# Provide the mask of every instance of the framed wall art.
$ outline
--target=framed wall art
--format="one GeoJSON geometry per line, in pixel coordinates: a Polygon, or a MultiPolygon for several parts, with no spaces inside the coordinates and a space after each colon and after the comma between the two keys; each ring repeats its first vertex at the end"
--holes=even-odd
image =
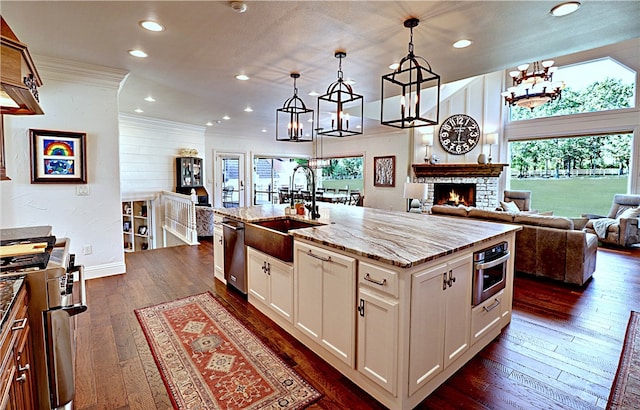
{"type": "Polygon", "coordinates": [[[386,156],[382,157],[374,157],[374,186],[379,187],[395,187],[395,156],[386,156]]]}
{"type": "Polygon", "coordinates": [[[87,183],[86,166],[86,133],[30,129],[31,165],[31,183],[70,183],[83,184],[87,183]]]}

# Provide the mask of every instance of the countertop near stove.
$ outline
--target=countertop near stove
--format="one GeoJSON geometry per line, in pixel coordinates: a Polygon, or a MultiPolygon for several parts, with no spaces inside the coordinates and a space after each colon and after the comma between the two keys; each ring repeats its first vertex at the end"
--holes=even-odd
{"type": "Polygon", "coordinates": [[[13,276],[0,278],[0,313],[1,317],[0,326],[0,331],[4,330],[8,316],[14,304],[16,298],[24,283],[24,275],[19,276],[13,276]]]}
{"type": "MultiPolygon", "coordinates": [[[[335,204],[322,203],[318,206],[321,217],[316,221],[320,226],[289,231],[294,237],[314,242],[403,268],[412,267],[493,239],[521,229],[519,226],[474,220],[464,220],[428,215],[335,204]]],[[[215,208],[214,213],[248,223],[289,217],[309,221],[308,216],[285,215],[285,204],[235,208],[215,208]]]]}

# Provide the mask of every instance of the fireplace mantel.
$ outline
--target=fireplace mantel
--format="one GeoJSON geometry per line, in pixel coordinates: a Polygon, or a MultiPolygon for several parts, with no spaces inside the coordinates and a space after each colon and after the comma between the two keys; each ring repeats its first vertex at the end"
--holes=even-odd
{"type": "Polygon", "coordinates": [[[435,164],[421,163],[419,164],[412,164],[413,169],[416,177],[465,177],[499,177],[504,167],[508,167],[508,164],[496,164],[492,163],[488,164],[463,163],[451,164],[435,164]]]}

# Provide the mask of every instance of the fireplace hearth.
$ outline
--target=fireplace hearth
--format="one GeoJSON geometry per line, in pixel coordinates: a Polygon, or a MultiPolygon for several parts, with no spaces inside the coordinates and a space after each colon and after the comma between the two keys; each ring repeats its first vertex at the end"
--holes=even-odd
{"type": "Polygon", "coordinates": [[[476,202],[476,184],[472,183],[434,183],[434,204],[439,205],[451,205],[456,206],[460,205],[467,206],[475,206],[476,202]]]}

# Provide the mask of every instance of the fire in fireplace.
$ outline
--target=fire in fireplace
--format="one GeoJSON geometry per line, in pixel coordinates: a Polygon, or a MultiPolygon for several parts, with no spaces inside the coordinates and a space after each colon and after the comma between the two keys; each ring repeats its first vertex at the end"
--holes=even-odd
{"type": "Polygon", "coordinates": [[[475,206],[476,198],[476,184],[470,183],[434,183],[434,204],[439,205],[451,205],[456,206],[460,205],[469,206],[475,206]]]}

